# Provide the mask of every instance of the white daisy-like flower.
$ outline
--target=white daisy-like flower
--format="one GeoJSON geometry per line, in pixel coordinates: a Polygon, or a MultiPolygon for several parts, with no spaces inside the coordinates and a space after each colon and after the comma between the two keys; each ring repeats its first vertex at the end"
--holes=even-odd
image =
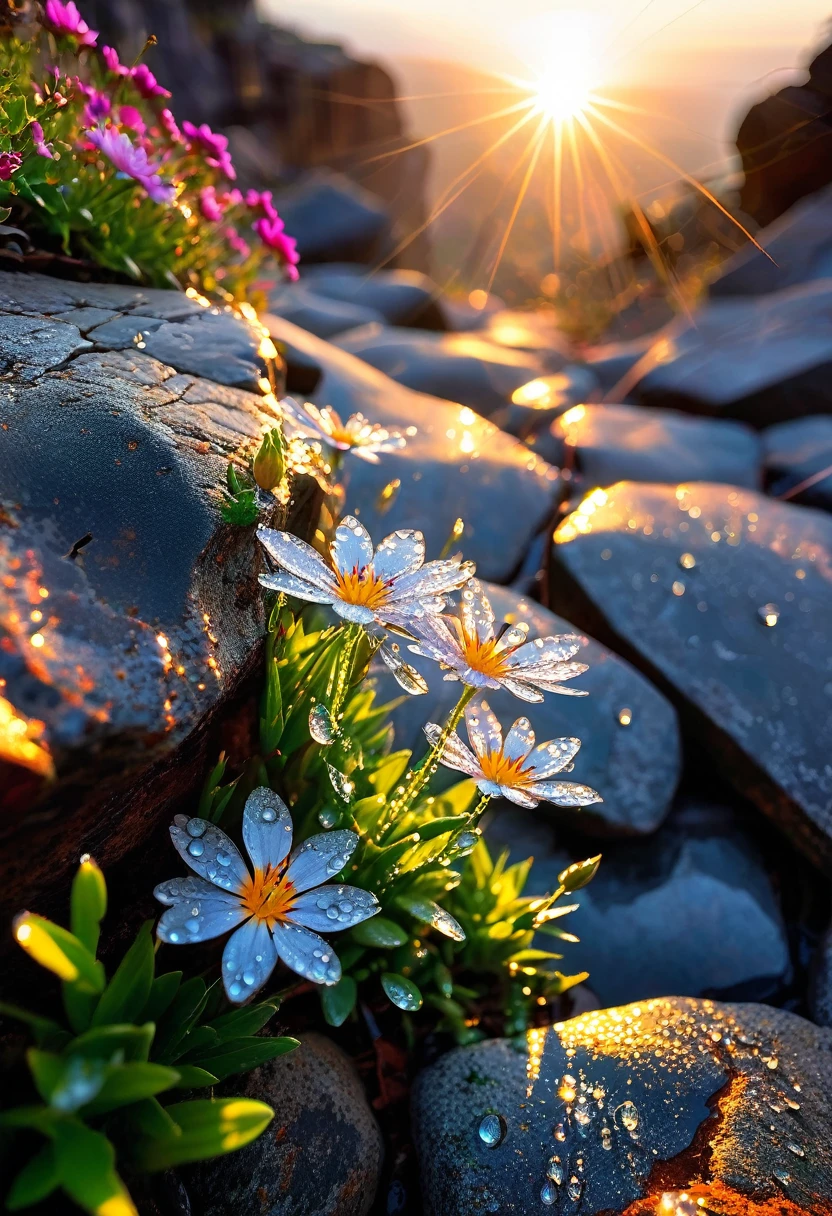
{"type": "MultiPolygon", "coordinates": [[[[551,779],[570,765],[581,745],[577,738],[555,739],[536,746],[535,734],[525,716],[516,720],[503,741],[502,726],[485,701],[469,703],[464,714],[471,749],[454,732],[447,740],[441,758],[443,764],[474,779],[480,791],[492,797],[503,796],[521,806],[533,808],[542,800],[569,807],[589,805],[603,801],[595,790],[583,784],[551,779]]],[[[444,729],[436,723],[428,723],[423,729],[432,745],[440,741],[444,729]]]]}
{"type": "Polygon", "coordinates": [[[562,683],[586,671],[587,664],[570,661],[584,643],[584,638],[571,634],[551,636],[527,641],[528,625],[524,622],[508,627],[498,635],[495,630],[495,618],[491,605],[478,580],[471,579],[463,591],[459,617],[440,615],[423,616],[413,622],[412,630],[420,641],[409,647],[412,652],[434,660],[447,669],[446,680],[459,680],[471,687],[495,689],[503,687],[527,702],[541,702],[545,691],[578,696],[587,695],[585,691],[562,687],[562,683]]]}
{"type": "Polygon", "coordinates": [[[375,550],[367,530],[353,516],[346,516],[338,526],[330,553],[330,565],[309,545],[291,534],[267,528],[259,528],[257,535],[269,555],[280,568],[277,573],[260,575],[260,583],[267,588],[309,601],[328,605],[345,620],[367,626],[374,622],[409,628],[412,621],[428,614],[441,612],[445,605],[444,595],[461,587],[473,573],[474,565],[453,559],[425,562],[425,542],[421,531],[399,530],[384,538],[375,550]]]}
{"type": "Polygon", "coordinates": [[[302,404],[291,398],[283,398],[280,403],[284,418],[296,432],[307,437],[318,439],[330,447],[341,452],[351,451],[358,457],[370,463],[379,463],[379,454],[401,449],[406,445],[406,438],[400,433],[369,422],[359,411],[343,421],[337,412],[329,405],[320,408],[308,402],[302,404]]]}
{"type": "Polygon", "coordinates": [[[375,895],[360,888],[340,884],[321,886],[343,869],[359,841],[354,831],[340,830],[312,836],[291,852],[293,826],[289,811],[279,796],[266,787],[259,787],[246,800],[242,828],[245,845],[254,867],[252,875],[237,847],[223,831],[207,820],[179,815],[170,830],[173,843],[182,858],[199,875],[168,880],[155,888],[156,899],[168,906],[156,928],[162,942],[189,945],[215,938],[235,928],[222,953],[222,976],[225,990],[231,1002],[242,1003],[265,984],[279,959],[304,978],[319,984],[334,985],[341,977],[340,961],[318,931],[347,930],[381,910],[375,895]]]}

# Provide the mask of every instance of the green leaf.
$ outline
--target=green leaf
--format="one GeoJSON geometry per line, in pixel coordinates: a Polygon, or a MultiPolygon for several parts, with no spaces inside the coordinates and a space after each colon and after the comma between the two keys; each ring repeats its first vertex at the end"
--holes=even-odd
{"type": "Polygon", "coordinates": [[[60,1183],[55,1152],[51,1143],[46,1143],[17,1175],[6,1197],[5,1203],[8,1210],[14,1211],[37,1204],[47,1197],[60,1183]]]}
{"type": "Polygon", "coordinates": [[[177,1064],[176,1070],[179,1074],[178,1088],[199,1088],[215,1084],[219,1080],[214,1074],[202,1068],[188,1064],[177,1064]]]}
{"type": "Polygon", "coordinates": [[[251,490],[244,490],[234,497],[227,497],[221,506],[221,515],[225,522],[232,525],[243,527],[250,526],[257,522],[259,515],[255,492],[251,490]]]}
{"type": "Polygon", "coordinates": [[[431,840],[445,832],[456,832],[464,828],[469,821],[469,816],[465,815],[441,817],[419,825],[419,834],[423,841],[431,840]]]}
{"type": "Polygon", "coordinates": [[[57,1168],[62,1186],[76,1203],[94,1216],[136,1216],[136,1210],[125,1187],[114,1168],[115,1156],[113,1147],[105,1136],[74,1120],[67,1119],[56,1124],[54,1140],[57,1168]]]}
{"type": "Polygon", "coordinates": [[[341,1026],[355,1007],[357,996],[357,986],[355,980],[350,976],[344,975],[337,984],[330,986],[320,986],[319,993],[325,1019],[328,1024],[335,1027],[341,1026]]]}
{"type": "Polygon", "coordinates": [[[411,981],[402,975],[388,972],[381,975],[381,983],[385,993],[393,1004],[406,1011],[412,1012],[421,1008],[423,1001],[422,995],[418,987],[411,981]]]}
{"type": "Polygon", "coordinates": [[[270,1060],[294,1050],[299,1044],[298,1040],[285,1036],[273,1038],[263,1037],[239,1038],[224,1044],[216,1050],[198,1057],[200,1066],[205,1067],[221,1081],[236,1073],[247,1072],[270,1060]]]}
{"type": "Polygon", "coordinates": [[[119,1115],[121,1121],[140,1138],[156,1139],[175,1138],[181,1135],[180,1129],[156,1098],[147,1098],[132,1105],[119,1115]]]}
{"type": "Polygon", "coordinates": [[[107,892],[106,885],[102,872],[94,861],[87,854],[81,861],[72,884],[70,900],[70,925],[72,932],[94,956],[97,950],[100,932],[100,923],[106,913],[107,901],[107,892]]]}
{"type": "Polygon", "coordinates": [[[110,1066],[103,1085],[94,1100],[85,1107],[85,1113],[101,1114],[158,1094],[177,1085],[179,1081],[179,1071],[156,1063],[135,1063],[110,1066]]]}
{"type": "Polygon", "coordinates": [[[62,1056],[30,1048],[25,1054],[39,1095],[54,1109],[64,1112],[74,1111],[92,1101],[101,1091],[106,1081],[108,1066],[106,1062],[99,1059],[80,1056],[62,1056]]]}
{"type": "Polygon", "coordinates": [[[94,994],[102,992],[105,982],[105,975],[103,967],[80,940],[68,931],[48,920],[34,914],[24,913],[14,921],[15,937],[24,950],[41,965],[81,992],[94,994]]]}
{"type": "Polygon", "coordinates": [[[275,1116],[273,1110],[262,1102],[244,1098],[227,1098],[223,1099],[200,1099],[169,1105],[166,1112],[180,1127],[181,1135],[175,1139],[159,1138],[148,1140],[136,1147],[136,1154],[141,1167],[150,1171],[163,1170],[177,1165],[211,1158],[243,1147],[261,1134],[275,1116]]]}
{"type": "Polygon", "coordinates": [[[219,1046],[220,1040],[215,1030],[209,1025],[196,1025],[181,1039],[177,1047],[177,1052],[182,1056],[186,1055],[193,1057],[204,1052],[213,1050],[219,1046]]]}
{"type": "Polygon", "coordinates": [[[147,1004],[153,982],[155,961],[152,936],[153,921],[147,921],[142,926],[134,942],[125,955],[101,997],[92,1018],[92,1026],[130,1022],[147,1004]]]}
{"type": "Polygon", "coordinates": [[[174,1000],[182,979],[182,971],[173,971],[157,976],[153,981],[145,1007],[141,1014],[142,1021],[159,1022],[174,1000]]]}
{"type": "Polygon", "coordinates": [[[5,99],[3,104],[4,116],[3,124],[11,135],[19,134],[30,120],[27,110],[26,96],[20,95],[15,97],[5,99]]]}
{"type": "Polygon", "coordinates": [[[352,939],[362,946],[383,949],[395,948],[404,945],[408,939],[408,933],[395,922],[384,916],[378,915],[357,925],[351,931],[352,939]]]}
{"type": "Polygon", "coordinates": [[[597,855],[580,862],[574,863],[558,875],[560,884],[566,892],[573,892],[585,886],[595,876],[601,861],[601,855],[597,855]]]}
{"type": "Polygon", "coordinates": [[[209,991],[201,977],[194,977],[181,985],[169,1010],[157,1026],[154,1056],[162,1062],[172,1062],[183,1038],[197,1021],[207,1002],[209,991]]]}
{"type": "Polygon", "coordinates": [[[30,1026],[38,1046],[51,1049],[61,1047],[71,1036],[55,1021],[32,1013],[25,1009],[8,1002],[0,1001],[0,1014],[22,1022],[30,1026]]]}
{"type": "Polygon", "coordinates": [[[267,1024],[279,1007],[279,1002],[266,1001],[234,1010],[212,1020],[209,1025],[223,1041],[236,1037],[254,1035],[267,1024]]]}
{"type": "Polygon", "coordinates": [[[123,1060],[142,1062],[148,1059],[155,1028],[152,1022],[139,1026],[124,1024],[116,1024],[98,1027],[91,1029],[76,1037],[72,1042],[71,1048],[72,1054],[109,1061],[118,1053],[123,1053],[123,1060]]]}
{"type": "Polygon", "coordinates": [[[370,783],[378,794],[387,795],[397,783],[406,770],[411,758],[411,751],[402,750],[387,756],[370,777],[370,783]]]}

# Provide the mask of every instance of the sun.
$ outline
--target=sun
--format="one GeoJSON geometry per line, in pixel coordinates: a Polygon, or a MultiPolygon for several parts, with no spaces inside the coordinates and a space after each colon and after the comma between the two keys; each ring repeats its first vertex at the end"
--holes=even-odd
{"type": "Polygon", "coordinates": [[[581,114],[591,102],[593,90],[599,82],[600,60],[597,31],[591,14],[577,10],[559,10],[549,15],[542,43],[542,53],[538,58],[539,69],[531,88],[536,113],[555,122],[565,122],[581,114]]]}

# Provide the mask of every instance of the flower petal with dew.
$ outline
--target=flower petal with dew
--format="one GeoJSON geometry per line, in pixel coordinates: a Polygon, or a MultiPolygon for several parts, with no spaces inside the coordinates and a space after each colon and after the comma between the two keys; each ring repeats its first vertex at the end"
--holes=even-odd
{"type": "MultiPolygon", "coordinates": [[[[543,800],[565,807],[585,806],[603,801],[596,791],[580,783],[551,779],[571,764],[580,747],[580,741],[575,738],[557,739],[535,746],[535,736],[527,719],[521,718],[515,721],[504,741],[501,725],[485,701],[469,703],[465,712],[470,748],[454,732],[447,741],[440,760],[443,764],[474,779],[480,791],[491,797],[502,796],[519,805],[531,808],[543,800]]],[[[442,726],[429,722],[424,729],[428,739],[433,745],[441,739],[442,726]]]]}
{"type": "Polygon", "coordinates": [[[44,19],[47,26],[52,32],[60,36],[70,36],[76,39],[79,47],[96,47],[98,32],[91,29],[81,16],[74,0],[70,0],[66,3],[61,0],[47,0],[44,9],[44,19]]]}
{"type": "Polygon", "coordinates": [[[349,885],[328,883],[345,867],[359,840],[356,834],[346,829],[313,836],[291,851],[293,827],[289,810],[276,793],[262,786],[251,793],[243,811],[243,839],[253,867],[252,873],[239,850],[219,827],[203,819],[177,815],[171,829],[173,844],[196,875],[169,880],[156,887],[155,897],[166,906],[156,929],[161,941],[173,944],[201,943],[234,929],[223,950],[222,977],[227,996],[234,1003],[244,1002],[267,982],[278,960],[312,982],[333,985],[341,976],[340,961],[318,932],[344,930],[377,914],[380,905],[372,893],[349,885]]]}
{"type": "Polygon", "coordinates": [[[345,620],[367,626],[374,622],[407,628],[410,622],[427,614],[440,612],[446,603],[444,597],[467,581],[473,569],[471,564],[449,559],[424,563],[424,538],[420,532],[401,530],[385,538],[374,553],[371,537],[355,517],[347,516],[338,525],[330,552],[330,565],[309,545],[288,533],[265,528],[258,529],[258,538],[279,569],[275,574],[260,575],[260,583],[270,589],[313,602],[328,604],[345,620]]]}
{"type": "Polygon", "coordinates": [[[150,162],[145,149],[134,145],[127,134],[119,131],[115,127],[99,128],[88,131],[87,137],[113,164],[117,171],[135,179],[146,191],[154,202],[171,202],[175,196],[175,187],[163,182],[156,166],[150,162]]]}
{"type": "Polygon", "coordinates": [[[291,398],[284,398],[280,403],[285,419],[296,433],[320,440],[339,451],[351,451],[357,456],[371,463],[378,463],[378,454],[401,449],[406,445],[406,438],[398,432],[389,430],[378,424],[372,424],[360,413],[353,414],[344,422],[331,406],[318,407],[311,403],[301,404],[291,398]]]}
{"type": "Polygon", "coordinates": [[[471,579],[463,591],[459,617],[423,614],[412,626],[419,642],[409,647],[413,652],[437,661],[447,672],[445,679],[461,681],[471,687],[495,689],[504,687],[521,699],[531,702],[542,702],[544,691],[575,695],[587,695],[583,690],[562,688],[561,684],[588,670],[586,664],[570,661],[585,642],[576,635],[558,635],[527,641],[528,626],[524,623],[505,627],[498,635],[490,602],[477,579],[471,579]]]}

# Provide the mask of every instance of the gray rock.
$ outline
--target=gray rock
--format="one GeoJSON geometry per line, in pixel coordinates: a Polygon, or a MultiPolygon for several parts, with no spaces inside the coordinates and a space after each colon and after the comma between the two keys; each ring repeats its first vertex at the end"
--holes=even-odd
{"type": "Polygon", "coordinates": [[[473,296],[476,302],[472,304],[469,297],[444,296],[442,300],[442,311],[448,329],[459,332],[480,330],[486,327],[491,317],[505,309],[504,301],[499,297],[489,293],[483,293],[473,296]]]}
{"type": "Polygon", "coordinates": [[[129,314],[115,317],[89,330],[88,335],[98,348],[117,350],[129,349],[131,345],[138,346],[138,342],[146,342],[146,335],[159,329],[163,323],[162,318],[141,317],[129,314]]]}
{"type": "Polygon", "coordinates": [[[81,337],[78,328],[70,324],[26,317],[0,314],[0,375],[7,379],[11,377],[24,382],[37,378],[43,370],[58,367],[83,350],[89,349],[90,343],[81,337]]]}
{"type": "Polygon", "coordinates": [[[657,673],[686,712],[686,720],[706,744],[708,756],[729,781],[774,819],[815,862],[832,870],[832,633],[832,594],[829,571],[832,554],[832,522],[827,514],[773,501],[755,493],[704,483],[675,487],[622,483],[595,493],[557,528],[554,550],[558,571],[552,585],[554,605],[579,625],[633,657],[642,668],[657,673]]]}
{"type": "MultiPolygon", "coordinates": [[[[576,811],[541,803],[535,816],[574,824],[582,830],[607,835],[641,835],[654,831],[666,816],[679,777],[681,761],[679,732],[675,712],[663,696],[628,664],[590,638],[580,654],[590,669],[571,683],[589,692],[582,698],[548,695],[542,704],[525,705],[505,691],[486,694],[488,702],[506,727],[520,716],[529,716],[539,743],[552,738],[576,736],[583,741],[571,779],[590,785],[601,794],[605,801],[576,811]]],[[[429,694],[406,700],[393,714],[397,747],[408,747],[420,754],[425,745],[421,727],[425,721],[442,721],[459,696],[459,685],[442,681],[433,663],[411,657],[429,682],[429,694]]],[[[498,620],[525,621],[530,625],[530,637],[575,632],[572,624],[506,588],[486,586],[498,620]]],[[[375,667],[381,701],[391,699],[400,692],[393,678],[380,662],[375,667]]]]}
{"type": "Polygon", "coordinates": [[[235,1077],[230,1093],[267,1102],[275,1111],[275,1119],[261,1137],[243,1149],[184,1172],[187,1188],[203,1216],[228,1216],[229,1212],[262,1216],[366,1216],[374,1200],[383,1156],[382,1137],[353,1063],[335,1044],[321,1035],[305,1033],[300,1048],[257,1069],[243,1079],[235,1077]]]}
{"type": "Polygon", "coordinates": [[[303,281],[315,295],[371,311],[388,324],[434,330],[447,330],[440,289],[425,275],[415,271],[382,269],[369,272],[364,268],[348,264],[309,266],[303,275],[303,281]]]}
{"type": "Polygon", "coordinates": [[[370,420],[409,433],[406,449],[386,454],[376,466],[347,455],[343,468],[347,509],[357,508],[371,535],[380,537],[400,527],[418,528],[425,533],[428,555],[435,556],[441,550],[459,517],[465,521],[464,548],[484,578],[498,582],[510,580],[534,536],[553,512],[558,490],[557,471],[466,407],[460,407],[407,389],[355,357],[276,317],[264,316],[273,338],[285,347],[290,385],[293,369],[300,366],[305,378],[316,365],[322,372],[310,397],[317,405],[331,404],[343,418],[359,410],[370,420]],[[385,500],[378,499],[382,491],[396,481],[400,483],[385,500]]]}
{"type": "Polygon", "coordinates": [[[103,324],[118,317],[118,313],[110,309],[94,307],[79,307],[68,311],[55,314],[55,318],[76,326],[86,336],[88,330],[103,324]]]}
{"type": "Polygon", "coordinates": [[[710,286],[711,298],[757,295],[779,290],[799,284],[832,277],[832,188],[827,188],[802,199],[770,225],[756,233],[756,240],[765,252],[748,243],[722,266],[719,276],[710,286]]]}
{"type": "Polygon", "coordinates": [[[182,319],[203,313],[203,307],[183,293],[144,287],[134,287],[111,284],[74,282],[38,274],[28,274],[24,277],[14,272],[0,271],[0,312],[20,315],[51,316],[78,308],[97,308],[120,312],[135,312],[169,320],[182,319]]]}
{"type": "Polygon", "coordinates": [[[565,366],[559,373],[538,377],[517,389],[512,395],[510,402],[490,414],[491,421],[502,429],[524,440],[539,454],[549,459],[544,453],[549,450],[559,458],[562,454],[560,445],[551,442],[549,429],[554,420],[579,403],[590,401],[599,394],[599,385],[594,373],[585,366],[575,364],[565,366]]]}
{"type": "Polygon", "coordinates": [[[672,998],[585,1014],[554,1027],[529,1032],[527,1043],[494,1040],[452,1051],[419,1076],[414,1092],[413,1116],[426,1216],[455,1216],[459,1213],[538,1213],[547,1209],[590,1216],[667,1212],[682,1216],[703,1210],[725,1213],[820,1216],[832,1209],[832,1123],[829,1100],[832,1083],[832,1035],[789,1013],[761,1006],[672,998]],[[488,1148],[478,1132],[484,1116],[502,1118],[505,1135],[497,1147],[488,1148]]]}
{"type": "Polygon", "coordinates": [[[341,175],[325,171],[311,172],[296,185],[278,195],[276,203],[287,230],[296,239],[302,262],[369,262],[385,251],[389,241],[390,223],[386,209],[379,198],[341,175]]]}
{"type": "Polygon", "coordinates": [[[323,339],[328,339],[355,328],[373,323],[383,323],[382,313],[355,302],[328,298],[309,288],[304,277],[304,283],[288,285],[272,293],[269,299],[269,307],[273,313],[323,339]]]}
{"type": "MultiPolygon", "coordinates": [[[[755,842],[731,808],[687,797],[675,805],[667,821],[649,841],[611,842],[603,846],[603,860],[596,877],[576,896],[580,908],[569,917],[568,928],[581,942],[568,950],[568,968],[589,971],[589,984],[604,1007],[668,994],[768,1000],[789,977],[790,960],[781,911],[755,842]]],[[[527,893],[542,895],[556,888],[559,873],[576,858],[556,847],[550,825],[541,824],[538,813],[512,809],[499,813],[485,831],[490,847],[511,848],[512,861],[535,855],[527,893]]],[[[551,939],[541,935],[535,945],[551,949],[551,939]]]]}
{"type": "Polygon", "coordinates": [[[535,444],[535,450],[553,463],[571,468],[586,486],[605,486],[621,480],[648,482],[713,481],[755,489],[760,487],[762,456],[760,439],[748,425],[724,420],[692,418],[678,412],[623,405],[582,404],[557,418],[535,444]]]}
{"type": "Polygon", "coordinates": [[[824,415],[796,419],[767,429],[762,437],[769,494],[827,509],[832,509],[832,415],[824,415]]]}
{"type": "Polygon", "coordinates": [[[255,390],[262,371],[258,353],[259,339],[255,333],[231,314],[211,309],[187,320],[166,322],[157,329],[144,332],[145,348],[149,354],[182,372],[193,373],[226,385],[255,390]]]}
{"type": "Polygon", "coordinates": [[[809,414],[830,413],[830,367],[832,356],[832,283],[824,280],[757,297],[716,299],[702,307],[692,319],[678,318],[657,335],[645,362],[648,369],[634,389],[635,397],[643,404],[739,419],[759,428],[809,414]]]}
{"type": "Polygon", "coordinates": [[[627,341],[606,343],[592,348],[586,353],[587,363],[600,385],[602,392],[613,400],[629,400],[628,382],[636,383],[640,376],[640,370],[637,366],[654,344],[655,335],[651,334],[644,337],[627,341]]]}
{"type": "Polygon", "coordinates": [[[832,1027],[832,925],[820,941],[813,964],[809,992],[809,1009],[813,1020],[820,1026],[832,1027]]]}
{"type": "Polygon", "coordinates": [[[570,342],[557,327],[554,314],[551,310],[527,311],[505,309],[490,314],[485,328],[481,336],[493,343],[509,350],[533,354],[544,360],[548,371],[557,372],[574,357],[570,342]]]}

